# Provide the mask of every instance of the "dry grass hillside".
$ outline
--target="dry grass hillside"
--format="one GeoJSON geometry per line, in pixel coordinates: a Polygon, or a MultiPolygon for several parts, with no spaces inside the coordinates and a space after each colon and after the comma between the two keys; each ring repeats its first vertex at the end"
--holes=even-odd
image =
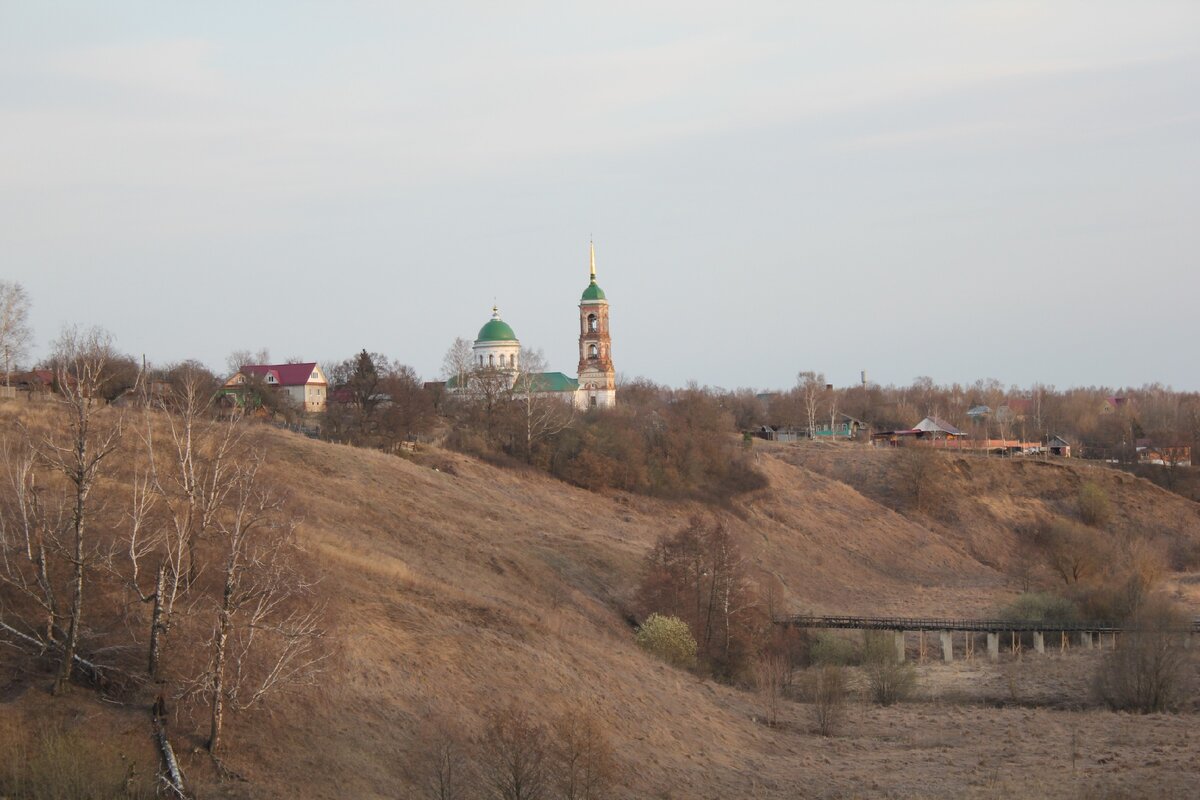
{"type": "MultiPolygon", "coordinates": [[[[644,556],[658,535],[679,529],[693,513],[720,514],[741,537],[755,565],[779,578],[790,609],[834,612],[973,615],[994,608],[1019,591],[1012,568],[1015,528],[1040,510],[1068,503],[1081,479],[1081,468],[1012,463],[954,462],[954,516],[898,513],[903,504],[887,495],[887,455],[855,449],[760,447],[756,459],[771,485],[724,509],[579,490],[537,473],[498,468],[443,450],[426,451],[408,460],[263,429],[260,435],[272,476],[288,487],[304,545],[322,567],[337,653],[323,677],[323,693],[290,696],[257,716],[234,719],[227,761],[247,779],[217,782],[205,771],[198,741],[176,744],[206,797],[396,798],[414,796],[408,773],[424,718],[448,714],[477,732],[487,711],[512,701],[546,717],[568,707],[590,707],[607,726],[620,762],[623,798],[744,798],[942,796],[1185,796],[1188,762],[1200,749],[1188,717],[1120,718],[1121,741],[1100,738],[1118,717],[1101,711],[1049,712],[1022,708],[942,707],[937,675],[929,676],[919,702],[891,708],[854,707],[842,736],[814,737],[800,704],[792,704],[777,729],[763,726],[754,696],[666,666],[637,649],[625,612],[644,556]],[[1070,748],[1082,736],[1085,754],[1070,748]]],[[[122,750],[145,755],[145,725],[79,693],[61,702],[35,686],[0,694],[0,715],[27,722],[51,709],[72,723],[107,727],[122,750]]],[[[1125,475],[1104,473],[1123,524],[1155,524],[1182,541],[1200,541],[1197,505],[1125,475]]]]}
{"type": "Polygon", "coordinates": [[[1164,554],[1167,564],[1176,571],[1200,570],[1200,505],[1126,472],[1077,460],[998,459],[937,454],[938,472],[932,480],[930,508],[920,512],[913,507],[910,471],[904,450],[821,443],[775,449],[780,459],[854,487],[881,505],[898,510],[941,538],[957,543],[973,561],[1014,576],[1024,576],[1030,554],[1021,548],[1024,533],[1053,517],[1078,518],[1081,488],[1087,483],[1099,488],[1109,501],[1110,518],[1102,527],[1115,540],[1145,539],[1164,554]]]}

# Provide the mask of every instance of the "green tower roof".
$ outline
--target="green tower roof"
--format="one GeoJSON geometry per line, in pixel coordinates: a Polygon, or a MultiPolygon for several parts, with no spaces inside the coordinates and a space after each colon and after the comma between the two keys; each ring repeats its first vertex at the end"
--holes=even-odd
{"type": "Polygon", "coordinates": [[[589,249],[590,271],[590,284],[583,292],[581,302],[596,301],[602,301],[606,300],[605,294],[596,282],[595,254],[594,243],[589,242],[589,249]]]}
{"type": "Polygon", "coordinates": [[[584,301],[590,301],[605,300],[606,297],[604,292],[593,279],[589,285],[584,291],[581,299],[584,301]]]}
{"type": "Polygon", "coordinates": [[[475,342],[487,342],[518,341],[512,328],[499,318],[498,309],[493,307],[493,317],[480,330],[475,342]]]}

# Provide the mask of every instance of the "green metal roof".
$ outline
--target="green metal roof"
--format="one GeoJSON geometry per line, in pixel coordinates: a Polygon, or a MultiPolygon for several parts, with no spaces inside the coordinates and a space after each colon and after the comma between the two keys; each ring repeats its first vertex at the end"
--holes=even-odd
{"type": "Polygon", "coordinates": [[[505,341],[517,341],[517,338],[512,328],[506,323],[498,318],[493,318],[484,325],[480,330],[476,340],[478,342],[505,341]]]}
{"type": "Polygon", "coordinates": [[[593,279],[583,293],[582,298],[583,301],[596,301],[607,299],[603,291],[593,279]]]}
{"type": "Polygon", "coordinates": [[[534,392],[575,392],[578,388],[578,381],[560,372],[532,373],[530,385],[534,392]]]}

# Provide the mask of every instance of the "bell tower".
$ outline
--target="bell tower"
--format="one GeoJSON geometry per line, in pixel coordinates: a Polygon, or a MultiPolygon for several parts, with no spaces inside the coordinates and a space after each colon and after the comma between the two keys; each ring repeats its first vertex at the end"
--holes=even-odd
{"type": "Polygon", "coordinates": [[[580,322],[578,381],[579,385],[576,396],[576,406],[583,409],[614,406],[616,402],[615,375],[611,354],[611,341],[609,325],[609,305],[605,295],[596,282],[596,272],[594,243],[589,242],[590,283],[583,293],[579,304],[580,322]]]}

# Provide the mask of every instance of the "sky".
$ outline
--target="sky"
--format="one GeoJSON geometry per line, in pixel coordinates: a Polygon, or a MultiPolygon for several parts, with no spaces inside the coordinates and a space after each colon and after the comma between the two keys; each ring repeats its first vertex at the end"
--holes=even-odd
{"type": "Polygon", "coordinates": [[[701,2],[658,3],[138,2],[0,2],[0,279],[20,281],[30,294],[38,356],[66,324],[102,325],[123,350],[160,364],[195,357],[221,372],[231,350],[268,348],[275,359],[340,360],[363,348],[386,354],[433,380],[454,337],[473,339],[496,303],[525,346],[543,349],[553,370],[576,371],[579,295],[587,284],[588,239],[595,241],[599,282],[610,299],[614,363],[619,373],[674,385],[771,388],[790,386],[799,370],[819,370],[833,383],[906,383],[925,375],[939,382],[1132,386],[1153,382],[1200,390],[1196,313],[1200,285],[1200,2],[701,2]]]}

